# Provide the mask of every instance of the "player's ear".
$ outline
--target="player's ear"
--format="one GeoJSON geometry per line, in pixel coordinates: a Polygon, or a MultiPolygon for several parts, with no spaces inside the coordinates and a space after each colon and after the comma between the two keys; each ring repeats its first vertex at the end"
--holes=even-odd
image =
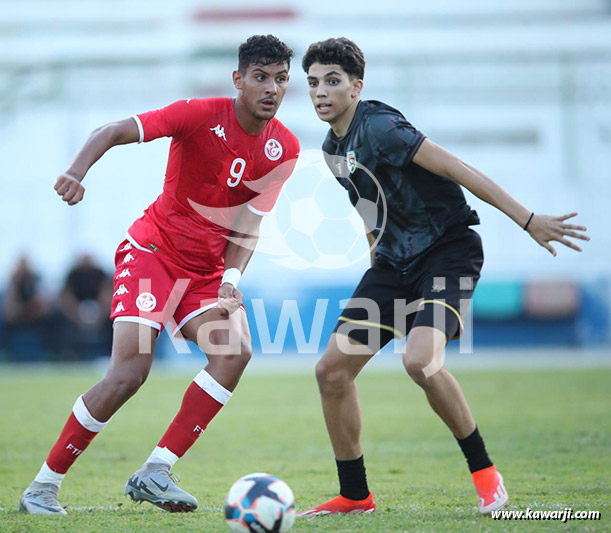
{"type": "Polygon", "coordinates": [[[355,98],[360,97],[361,92],[363,87],[363,80],[361,79],[357,79],[352,82],[352,89],[351,94],[352,98],[355,98]]]}
{"type": "Polygon", "coordinates": [[[241,90],[242,89],[243,79],[243,74],[238,70],[236,70],[232,72],[232,77],[234,85],[234,86],[237,90],[241,90]]]}

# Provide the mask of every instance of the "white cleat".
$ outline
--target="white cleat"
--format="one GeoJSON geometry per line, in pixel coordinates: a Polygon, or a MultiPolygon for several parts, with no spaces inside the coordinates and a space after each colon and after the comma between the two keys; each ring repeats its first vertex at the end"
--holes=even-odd
{"type": "Polygon", "coordinates": [[[52,515],[67,515],[66,511],[61,507],[58,501],[58,496],[59,486],[51,483],[41,483],[34,481],[24,492],[21,497],[19,504],[19,512],[23,512],[31,514],[52,515]]]}
{"type": "Polygon", "coordinates": [[[130,477],[126,485],[125,492],[133,501],[138,502],[146,501],[168,512],[193,512],[198,506],[198,502],[193,496],[178,487],[176,483],[179,479],[177,475],[171,473],[168,464],[146,463],[130,477]]]}

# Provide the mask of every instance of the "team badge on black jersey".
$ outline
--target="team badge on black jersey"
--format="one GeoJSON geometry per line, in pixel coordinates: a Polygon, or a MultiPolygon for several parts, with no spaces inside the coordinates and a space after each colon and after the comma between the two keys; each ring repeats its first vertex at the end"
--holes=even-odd
{"type": "Polygon", "coordinates": [[[357,165],[357,161],[355,151],[351,150],[349,151],[348,151],[346,155],[347,161],[347,165],[350,173],[353,174],[356,169],[357,165]]]}

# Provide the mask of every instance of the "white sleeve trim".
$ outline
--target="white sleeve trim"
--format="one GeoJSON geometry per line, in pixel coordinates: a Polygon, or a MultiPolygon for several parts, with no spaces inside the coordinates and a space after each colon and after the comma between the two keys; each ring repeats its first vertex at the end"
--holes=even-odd
{"type": "Polygon", "coordinates": [[[270,211],[267,212],[261,211],[255,208],[249,203],[247,203],[247,208],[252,212],[257,215],[261,216],[265,216],[270,214],[272,212],[270,211]]]}
{"type": "Polygon", "coordinates": [[[197,385],[214,399],[223,405],[225,405],[232,395],[232,393],[226,389],[204,370],[202,370],[193,380],[197,385]]]}
{"type": "Polygon", "coordinates": [[[92,432],[97,433],[103,429],[110,420],[106,422],[101,422],[97,420],[92,416],[84,403],[82,396],[79,396],[73,407],[73,413],[78,422],[86,429],[92,432]]]}
{"type": "Polygon", "coordinates": [[[137,115],[132,115],[132,117],[135,121],[137,125],[139,133],[139,137],[138,144],[142,143],[144,139],[144,135],[142,123],[137,115]]]}

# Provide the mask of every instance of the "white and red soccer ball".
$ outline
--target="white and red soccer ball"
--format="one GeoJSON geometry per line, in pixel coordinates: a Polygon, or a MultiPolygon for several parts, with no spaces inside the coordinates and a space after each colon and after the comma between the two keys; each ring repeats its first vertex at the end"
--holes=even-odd
{"type": "Polygon", "coordinates": [[[271,475],[263,473],[254,473],[241,478],[233,484],[227,495],[224,509],[226,521],[231,531],[235,532],[254,533],[285,533],[290,530],[294,522],[296,513],[294,496],[291,490],[285,482],[271,475]]]}

